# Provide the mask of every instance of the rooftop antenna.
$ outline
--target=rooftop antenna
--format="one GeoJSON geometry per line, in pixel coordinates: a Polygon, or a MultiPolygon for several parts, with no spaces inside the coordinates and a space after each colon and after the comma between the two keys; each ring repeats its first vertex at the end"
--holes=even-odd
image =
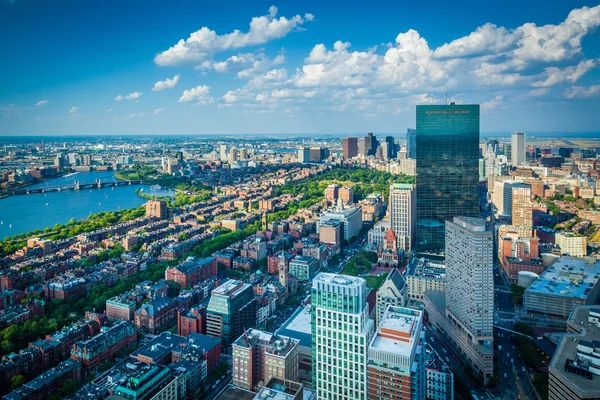
{"type": "Polygon", "coordinates": [[[445,92],[444,99],[444,105],[447,105],[448,103],[448,97],[447,92],[445,92]]]}

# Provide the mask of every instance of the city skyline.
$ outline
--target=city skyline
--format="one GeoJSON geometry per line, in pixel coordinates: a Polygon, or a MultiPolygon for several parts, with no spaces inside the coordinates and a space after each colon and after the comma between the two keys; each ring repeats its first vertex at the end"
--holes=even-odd
{"type": "Polygon", "coordinates": [[[2,45],[11,62],[0,66],[0,135],[184,134],[389,132],[402,133],[415,126],[414,111],[415,104],[443,104],[446,91],[451,101],[482,104],[482,132],[598,131],[590,112],[599,106],[598,65],[600,6],[587,0],[541,7],[542,2],[507,3],[500,7],[467,3],[470,13],[459,13],[452,3],[436,2],[426,5],[376,3],[364,11],[310,2],[291,5],[264,1],[242,6],[182,3],[178,9],[167,11],[156,2],[139,11],[135,4],[93,6],[71,2],[49,6],[39,3],[34,12],[22,1],[6,1],[1,4],[2,45]],[[426,9],[428,18],[420,18],[426,9]]]}

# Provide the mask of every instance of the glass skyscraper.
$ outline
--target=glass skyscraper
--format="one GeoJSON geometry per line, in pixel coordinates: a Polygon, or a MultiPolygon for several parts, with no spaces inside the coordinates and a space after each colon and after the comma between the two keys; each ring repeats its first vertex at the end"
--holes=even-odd
{"type": "Polygon", "coordinates": [[[479,153],[480,105],[451,105],[416,105],[416,181],[417,199],[416,248],[418,252],[434,252],[443,251],[445,244],[445,221],[449,221],[456,216],[479,217],[479,196],[478,192],[479,178],[479,153]]]}

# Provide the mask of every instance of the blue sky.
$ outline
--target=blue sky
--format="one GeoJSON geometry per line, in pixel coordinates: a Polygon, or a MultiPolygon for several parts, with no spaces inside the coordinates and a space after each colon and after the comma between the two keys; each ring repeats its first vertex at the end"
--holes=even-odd
{"type": "Polygon", "coordinates": [[[399,133],[414,125],[414,105],[443,101],[445,91],[451,100],[482,104],[481,130],[487,132],[600,131],[600,6],[597,1],[504,1],[496,3],[477,1],[375,1],[350,3],[346,1],[216,1],[94,1],[0,0],[0,135],[135,134],[336,133],[399,133]]]}

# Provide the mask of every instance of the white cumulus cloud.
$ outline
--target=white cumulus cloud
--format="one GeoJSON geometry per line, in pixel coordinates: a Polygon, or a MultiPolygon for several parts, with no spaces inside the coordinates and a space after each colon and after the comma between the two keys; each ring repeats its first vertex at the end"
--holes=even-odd
{"type": "Polygon", "coordinates": [[[157,115],[165,110],[165,108],[159,108],[157,109],[156,109],[153,111],[154,115],[157,115]]]}
{"type": "Polygon", "coordinates": [[[180,74],[177,74],[171,79],[168,78],[163,81],[159,81],[154,84],[153,91],[162,91],[162,90],[174,88],[177,84],[180,78],[180,74]]]}
{"type": "Polygon", "coordinates": [[[38,101],[35,105],[36,106],[43,106],[47,104],[48,104],[48,100],[42,100],[38,101]]]}
{"type": "Polygon", "coordinates": [[[210,96],[210,87],[205,85],[201,85],[191,89],[184,91],[182,95],[179,99],[179,102],[188,102],[195,101],[199,104],[209,104],[213,102],[213,100],[210,96]]]}
{"type": "Polygon", "coordinates": [[[563,94],[566,98],[571,99],[578,99],[596,97],[600,96],[600,85],[595,85],[590,87],[576,86],[572,86],[566,89],[563,94]]]}
{"type": "Polygon", "coordinates": [[[119,95],[115,97],[115,101],[130,100],[137,100],[142,96],[142,92],[134,92],[124,96],[119,94],[119,95]]]}
{"type": "Polygon", "coordinates": [[[263,44],[275,39],[281,38],[302,25],[307,21],[311,21],[315,18],[311,13],[304,16],[296,15],[290,18],[282,17],[277,17],[278,7],[270,6],[268,15],[252,18],[247,33],[236,30],[228,34],[220,35],[207,27],[203,27],[199,30],[190,34],[189,38],[180,40],[173,46],[157,55],[154,60],[157,64],[162,66],[179,64],[185,62],[199,61],[209,59],[216,53],[234,49],[263,44]]]}

